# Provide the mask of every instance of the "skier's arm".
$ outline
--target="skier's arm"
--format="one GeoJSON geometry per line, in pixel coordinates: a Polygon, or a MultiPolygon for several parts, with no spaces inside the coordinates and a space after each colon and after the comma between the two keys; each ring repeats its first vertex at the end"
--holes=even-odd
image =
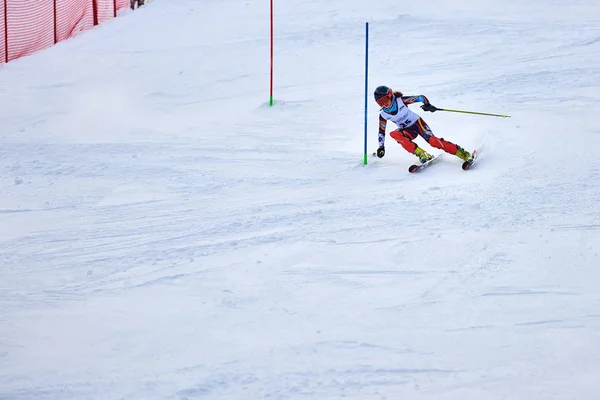
{"type": "Polygon", "coordinates": [[[387,120],[385,119],[380,115],[379,118],[379,123],[378,142],[380,147],[385,145],[385,135],[387,123],[387,120]]]}
{"type": "Polygon", "coordinates": [[[424,104],[420,107],[425,111],[434,112],[438,110],[436,107],[431,104],[427,98],[423,95],[419,95],[417,96],[402,96],[401,98],[403,102],[407,105],[419,102],[423,103],[424,104]]]}
{"type": "Polygon", "coordinates": [[[377,157],[381,158],[384,157],[385,153],[385,133],[387,122],[387,120],[383,118],[380,113],[379,120],[379,125],[378,140],[379,146],[376,153],[377,157]]]}
{"type": "Polygon", "coordinates": [[[401,98],[404,103],[404,104],[409,105],[418,102],[420,102],[424,104],[430,104],[430,103],[426,96],[422,95],[417,95],[419,96],[402,96],[401,98]]]}

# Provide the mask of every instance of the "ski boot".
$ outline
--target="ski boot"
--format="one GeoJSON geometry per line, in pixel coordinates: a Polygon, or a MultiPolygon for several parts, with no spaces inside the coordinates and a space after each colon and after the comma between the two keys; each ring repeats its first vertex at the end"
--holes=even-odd
{"type": "Polygon", "coordinates": [[[472,157],[471,153],[470,153],[461,147],[457,146],[457,151],[455,155],[464,161],[469,161],[472,157]]]}
{"type": "Polygon", "coordinates": [[[413,154],[417,156],[422,164],[426,163],[426,162],[431,160],[433,157],[420,147],[417,147],[414,152],[413,154]]]}

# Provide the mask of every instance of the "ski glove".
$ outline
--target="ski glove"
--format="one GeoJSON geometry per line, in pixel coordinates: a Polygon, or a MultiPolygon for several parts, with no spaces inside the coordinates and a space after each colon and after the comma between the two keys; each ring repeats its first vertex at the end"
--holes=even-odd
{"type": "Polygon", "coordinates": [[[434,112],[438,110],[438,108],[437,108],[431,104],[425,104],[420,107],[425,111],[434,112]]]}
{"type": "Polygon", "coordinates": [[[384,157],[385,153],[385,148],[382,144],[377,150],[377,157],[381,158],[384,157]]]}

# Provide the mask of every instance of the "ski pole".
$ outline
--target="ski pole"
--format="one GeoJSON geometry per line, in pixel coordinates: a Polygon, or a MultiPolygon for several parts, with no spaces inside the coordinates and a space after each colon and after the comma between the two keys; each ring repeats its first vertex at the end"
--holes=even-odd
{"type": "Polygon", "coordinates": [[[437,108],[436,112],[437,111],[441,111],[452,112],[469,114],[473,114],[487,116],[493,116],[505,118],[510,118],[510,116],[506,115],[498,114],[486,113],[469,111],[459,110],[447,109],[437,108]]]}

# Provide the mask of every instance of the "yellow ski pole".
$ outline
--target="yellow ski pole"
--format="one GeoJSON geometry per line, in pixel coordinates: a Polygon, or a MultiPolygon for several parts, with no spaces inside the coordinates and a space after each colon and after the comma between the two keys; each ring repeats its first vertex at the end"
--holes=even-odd
{"type": "Polygon", "coordinates": [[[437,108],[436,111],[441,111],[452,112],[469,114],[473,114],[487,116],[492,116],[505,118],[509,118],[511,117],[507,115],[497,114],[488,113],[476,112],[460,110],[446,109],[437,108]]]}

